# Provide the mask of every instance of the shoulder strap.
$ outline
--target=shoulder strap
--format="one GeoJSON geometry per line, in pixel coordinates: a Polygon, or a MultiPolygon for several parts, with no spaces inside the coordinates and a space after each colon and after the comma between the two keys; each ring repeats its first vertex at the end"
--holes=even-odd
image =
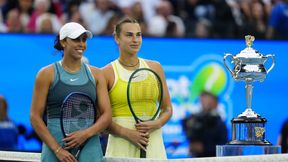
{"type": "Polygon", "coordinates": [[[53,63],[54,68],[53,66],[54,70],[54,79],[52,84],[50,88],[51,89],[53,89],[57,83],[60,79],[60,74],[59,70],[60,66],[59,68],[60,64],[59,62],[57,62],[53,63]]]}
{"type": "Polygon", "coordinates": [[[121,77],[119,75],[118,65],[117,67],[118,63],[119,65],[118,60],[116,60],[112,62],[111,65],[112,65],[115,76],[115,81],[116,79],[117,78],[121,77]]]}
{"type": "Polygon", "coordinates": [[[139,59],[141,63],[142,63],[145,68],[150,68],[144,59],[140,58],[139,59]]]}
{"type": "Polygon", "coordinates": [[[96,87],[96,81],[89,66],[88,64],[84,63],[82,63],[82,67],[83,65],[86,73],[86,75],[91,82],[92,80],[92,82],[96,87]]]}
{"type": "Polygon", "coordinates": [[[55,67],[56,71],[55,72],[59,79],[60,81],[60,66],[61,66],[59,62],[56,62],[54,63],[56,68],[55,67]]]}

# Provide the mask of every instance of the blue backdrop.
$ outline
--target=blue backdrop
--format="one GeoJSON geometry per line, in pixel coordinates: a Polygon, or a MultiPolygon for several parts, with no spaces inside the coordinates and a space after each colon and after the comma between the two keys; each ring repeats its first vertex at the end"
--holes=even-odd
{"type": "MultiPolygon", "coordinates": [[[[245,93],[245,82],[235,82],[230,74],[225,68],[223,64],[223,57],[226,52],[235,55],[245,48],[245,40],[217,40],[195,39],[180,39],[144,38],[142,48],[139,54],[140,57],[159,61],[163,66],[165,72],[174,110],[173,116],[167,125],[163,128],[164,138],[168,156],[170,158],[181,158],[188,157],[187,153],[187,142],[181,126],[181,120],[190,114],[199,110],[198,95],[202,89],[209,90],[219,95],[220,102],[219,107],[223,118],[226,122],[231,136],[231,128],[230,120],[245,110],[246,106],[245,93]]],[[[61,59],[61,55],[53,49],[54,35],[30,35],[2,34],[0,37],[1,45],[0,74],[0,94],[3,94],[8,100],[10,117],[18,124],[22,124],[26,126],[28,132],[31,131],[29,119],[29,113],[34,81],[38,70],[42,67],[61,59]]],[[[274,68],[268,75],[264,82],[253,82],[254,87],[252,105],[253,110],[262,116],[267,118],[266,131],[266,136],[269,141],[276,144],[281,124],[288,117],[288,113],[285,103],[288,91],[287,87],[288,79],[287,69],[288,61],[288,50],[287,41],[271,41],[257,40],[257,37],[252,47],[264,55],[270,54],[274,54],[276,59],[276,64],[274,68]]],[[[91,64],[100,68],[118,57],[118,49],[112,37],[95,37],[89,40],[87,50],[85,54],[88,58],[91,64]]],[[[39,144],[33,141],[20,138],[19,150],[34,151],[40,149],[39,144]]],[[[265,65],[267,70],[271,64],[271,59],[265,65]]]]}

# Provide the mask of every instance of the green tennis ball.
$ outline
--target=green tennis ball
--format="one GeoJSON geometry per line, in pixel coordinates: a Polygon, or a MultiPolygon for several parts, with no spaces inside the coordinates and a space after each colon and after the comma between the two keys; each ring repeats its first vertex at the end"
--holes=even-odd
{"type": "Polygon", "coordinates": [[[227,81],[227,76],[223,67],[217,63],[209,63],[201,68],[197,74],[192,82],[190,89],[191,89],[190,94],[192,101],[194,101],[199,95],[203,90],[208,91],[214,94],[215,95],[219,95],[224,89],[226,85],[227,81]]]}

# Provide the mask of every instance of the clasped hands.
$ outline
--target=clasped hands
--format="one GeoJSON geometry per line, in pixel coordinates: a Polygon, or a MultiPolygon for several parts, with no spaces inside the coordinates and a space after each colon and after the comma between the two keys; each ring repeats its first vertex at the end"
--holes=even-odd
{"type": "Polygon", "coordinates": [[[153,120],[155,121],[148,121],[142,122],[140,121],[137,123],[135,125],[136,130],[134,130],[130,129],[129,134],[127,131],[128,137],[128,139],[137,146],[144,150],[146,150],[147,145],[148,146],[150,134],[157,129],[158,129],[161,127],[160,124],[158,124],[157,120],[153,120]]]}

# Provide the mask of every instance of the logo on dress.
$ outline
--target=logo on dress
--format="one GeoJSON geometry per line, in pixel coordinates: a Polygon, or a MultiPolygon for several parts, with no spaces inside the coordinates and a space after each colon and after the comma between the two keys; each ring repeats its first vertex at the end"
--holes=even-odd
{"type": "Polygon", "coordinates": [[[80,78],[73,78],[75,79],[71,78],[70,81],[73,82],[79,79],[80,78]]]}

